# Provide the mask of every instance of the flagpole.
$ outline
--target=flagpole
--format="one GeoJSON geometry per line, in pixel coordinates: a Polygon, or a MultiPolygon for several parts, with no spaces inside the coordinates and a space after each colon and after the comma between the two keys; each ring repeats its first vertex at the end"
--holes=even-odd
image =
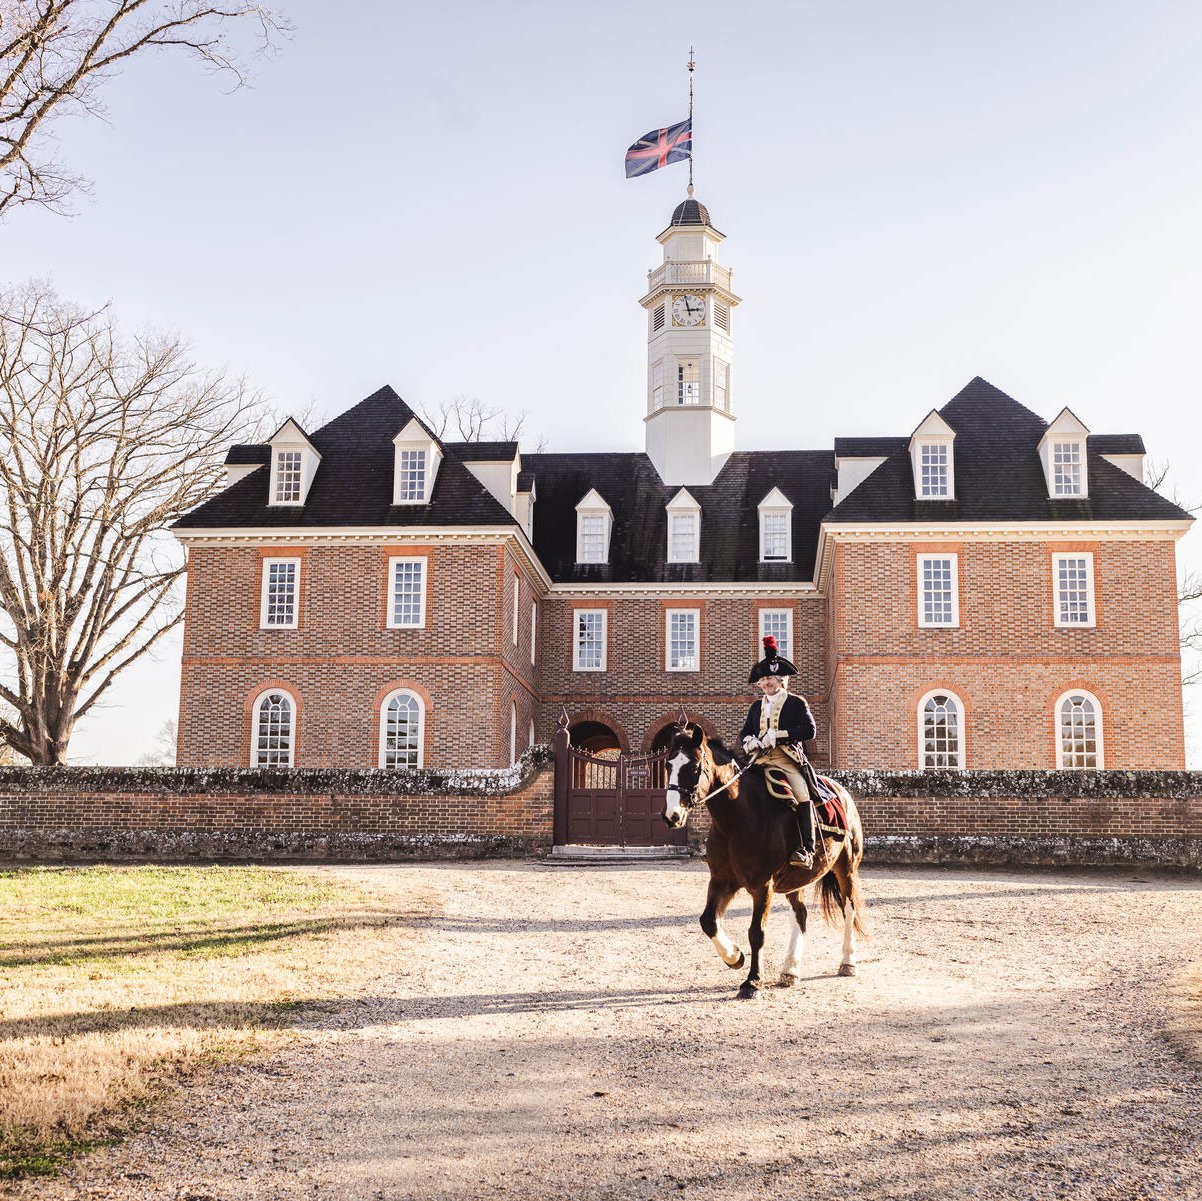
{"type": "Polygon", "coordinates": [[[695,69],[694,50],[690,47],[687,67],[689,74],[689,114],[690,130],[689,179],[687,195],[691,199],[694,194],[693,171],[693,139],[694,135],[693,130],[694,86],[694,73],[695,69]]]}

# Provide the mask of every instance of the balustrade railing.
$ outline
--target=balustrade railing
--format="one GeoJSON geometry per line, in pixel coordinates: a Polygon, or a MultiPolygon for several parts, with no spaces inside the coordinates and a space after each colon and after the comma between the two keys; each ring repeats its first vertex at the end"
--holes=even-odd
{"type": "Polygon", "coordinates": [[[730,291],[731,271],[709,259],[698,261],[669,261],[648,272],[649,288],[660,286],[683,286],[699,284],[716,284],[730,291]]]}

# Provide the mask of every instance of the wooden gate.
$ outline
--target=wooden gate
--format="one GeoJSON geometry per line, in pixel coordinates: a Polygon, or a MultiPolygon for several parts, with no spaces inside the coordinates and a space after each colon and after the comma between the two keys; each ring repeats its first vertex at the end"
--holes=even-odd
{"type": "Polygon", "coordinates": [[[594,755],[570,745],[565,728],[557,738],[556,771],[555,843],[636,847],[685,844],[686,831],[670,829],[662,819],[667,779],[666,751],[639,755],[604,752],[594,755]]]}

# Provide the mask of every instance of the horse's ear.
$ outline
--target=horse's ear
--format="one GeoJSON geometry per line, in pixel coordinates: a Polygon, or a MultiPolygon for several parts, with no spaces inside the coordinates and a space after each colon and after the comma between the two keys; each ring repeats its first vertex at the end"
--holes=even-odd
{"type": "Polygon", "coordinates": [[[692,744],[699,749],[705,738],[704,732],[698,725],[692,725],[691,730],[692,744]]]}

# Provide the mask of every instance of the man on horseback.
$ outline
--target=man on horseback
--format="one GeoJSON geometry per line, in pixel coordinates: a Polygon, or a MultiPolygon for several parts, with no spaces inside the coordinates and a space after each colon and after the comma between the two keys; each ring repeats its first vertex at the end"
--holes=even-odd
{"type": "Polygon", "coordinates": [[[788,680],[796,671],[794,665],[779,655],[775,639],[770,635],[763,639],[765,657],[750,670],[749,682],[759,686],[763,699],[752,705],[739,736],[744,751],[749,754],[757,753],[756,764],[762,767],[775,767],[784,775],[793,794],[793,805],[801,841],[789,860],[794,865],[809,868],[813,867],[815,847],[815,822],[814,799],[821,800],[813,770],[806,757],[802,743],[816,736],[816,724],[805,698],[788,694],[788,680]]]}

